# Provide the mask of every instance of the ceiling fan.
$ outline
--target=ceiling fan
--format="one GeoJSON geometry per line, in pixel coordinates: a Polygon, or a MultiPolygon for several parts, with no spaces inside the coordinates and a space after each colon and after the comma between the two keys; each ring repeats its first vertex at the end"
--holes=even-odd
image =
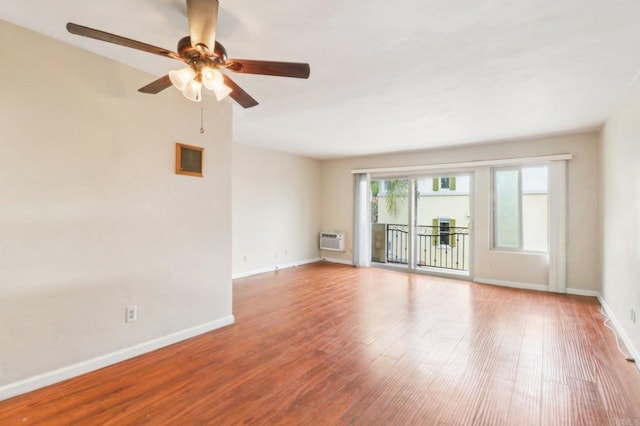
{"type": "Polygon", "coordinates": [[[190,35],[183,38],[178,42],[177,53],[172,51],[134,40],[69,22],[66,27],[70,33],[111,43],[174,59],[186,63],[187,67],[180,70],[171,71],[166,75],[139,89],[139,93],[156,94],[173,84],[186,98],[197,102],[201,100],[203,86],[213,92],[219,101],[229,96],[245,109],[258,105],[257,101],[220,70],[228,70],[240,73],[299,78],[308,78],[310,74],[310,66],[306,63],[298,63],[235,59],[228,59],[226,49],[215,39],[219,4],[219,0],[186,0],[190,35]]]}

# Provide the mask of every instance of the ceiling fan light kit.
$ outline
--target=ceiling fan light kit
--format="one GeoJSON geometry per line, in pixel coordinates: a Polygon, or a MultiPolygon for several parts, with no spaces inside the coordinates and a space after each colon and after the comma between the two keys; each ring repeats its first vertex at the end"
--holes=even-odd
{"type": "Polygon", "coordinates": [[[181,39],[178,43],[177,53],[172,51],[113,34],[72,23],[68,23],[66,27],[70,33],[127,47],[166,57],[186,63],[187,67],[179,70],[175,70],[139,89],[140,93],[156,94],[172,85],[182,92],[187,99],[197,102],[201,101],[203,84],[206,89],[213,91],[218,102],[229,96],[245,109],[258,105],[257,101],[220,70],[228,70],[239,73],[298,78],[308,78],[310,74],[310,66],[306,63],[299,63],[234,59],[228,59],[226,50],[222,44],[215,40],[218,14],[218,0],[186,0],[187,14],[189,23],[190,35],[181,39]]]}
{"type": "Polygon", "coordinates": [[[201,95],[202,83],[195,79],[190,81],[182,92],[183,95],[188,99],[195,102],[201,102],[201,95]]]}
{"type": "Polygon", "coordinates": [[[196,74],[191,67],[187,67],[180,70],[173,70],[168,73],[170,80],[174,87],[180,91],[183,91],[186,87],[188,83],[196,78],[196,74]]]}
{"type": "Polygon", "coordinates": [[[210,90],[215,94],[218,101],[223,101],[233,90],[224,84],[224,78],[221,72],[215,69],[205,67],[201,70],[195,71],[196,65],[178,70],[169,71],[169,78],[174,87],[180,91],[187,99],[198,102],[201,101],[202,86],[210,90]]]}
{"type": "Polygon", "coordinates": [[[222,101],[224,99],[229,95],[232,93],[232,89],[224,85],[222,87],[213,90],[216,97],[218,101],[222,101]]]}
{"type": "Polygon", "coordinates": [[[221,72],[215,69],[210,68],[206,67],[202,73],[202,81],[204,86],[208,89],[214,92],[218,101],[221,101],[227,97],[233,90],[224,84],[224,77],[221,72]]]}

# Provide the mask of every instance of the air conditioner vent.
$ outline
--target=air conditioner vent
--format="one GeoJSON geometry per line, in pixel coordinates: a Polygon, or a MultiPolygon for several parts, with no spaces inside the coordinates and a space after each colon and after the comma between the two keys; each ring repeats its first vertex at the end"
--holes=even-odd
{"type": "Polygon", "coordinates": [[[340,251],[344,251],[344,233],[336,232],[325,231],[320,233],[320,249],[325,250],[340,251]]]}

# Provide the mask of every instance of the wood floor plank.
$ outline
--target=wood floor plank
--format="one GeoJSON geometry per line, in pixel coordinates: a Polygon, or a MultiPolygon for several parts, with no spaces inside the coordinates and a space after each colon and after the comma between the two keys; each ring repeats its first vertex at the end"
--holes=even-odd
{"type": "Polygon", "coordinates": [[[597,299],[502,288],[399,272],[319,263],[234,281],[234,312],[236,324],[41,390],[0,402],[0,425],[49,424],[59,425],[232,424],[403,424],[577,425],[630,424],[640,418],[640,375],[635,366],[621,359],[610,331],[603,326],[597,299]]]}
{"type": "Polygon", "coordinates": [[[510,404],[507,424],[539,425],[541,420],[542,365],[543,361],[541,356],[528,352],[522,352],[519,357],[518,364],[514,386],[510,404]]]}
{"type": "Polygon", "coordinates": [[[542,425],[559,426],[572,425],[572,419],[575,414],[571,402],[571,392],[567,385],[551,381],[544,380],[542,386],[542,403],[541,407],[542,417],[542,425]]]}

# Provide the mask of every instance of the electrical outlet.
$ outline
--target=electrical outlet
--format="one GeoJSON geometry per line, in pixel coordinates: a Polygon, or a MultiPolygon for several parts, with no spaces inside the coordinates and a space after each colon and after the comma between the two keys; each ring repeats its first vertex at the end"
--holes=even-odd
{"type": "Polygon", "coordinates": [[[631,311],[630,316],[631,322],[634,324],[636,324],[637,320],[637,311],[633,307],[629,310],[631,311]]]}
{"type": "Polygon", "coordinates": [[[125,320],[127,323],[136,321],[137,320],[138,312],[137,305],[131,305],[133,306],[128,306],[126,309],[126,316],[125,320]]]}
{"type": "Polygon", "coordinates": [[[246,263],[247,261],[247,256],[243,256],[243,262],[246,263]]]}

